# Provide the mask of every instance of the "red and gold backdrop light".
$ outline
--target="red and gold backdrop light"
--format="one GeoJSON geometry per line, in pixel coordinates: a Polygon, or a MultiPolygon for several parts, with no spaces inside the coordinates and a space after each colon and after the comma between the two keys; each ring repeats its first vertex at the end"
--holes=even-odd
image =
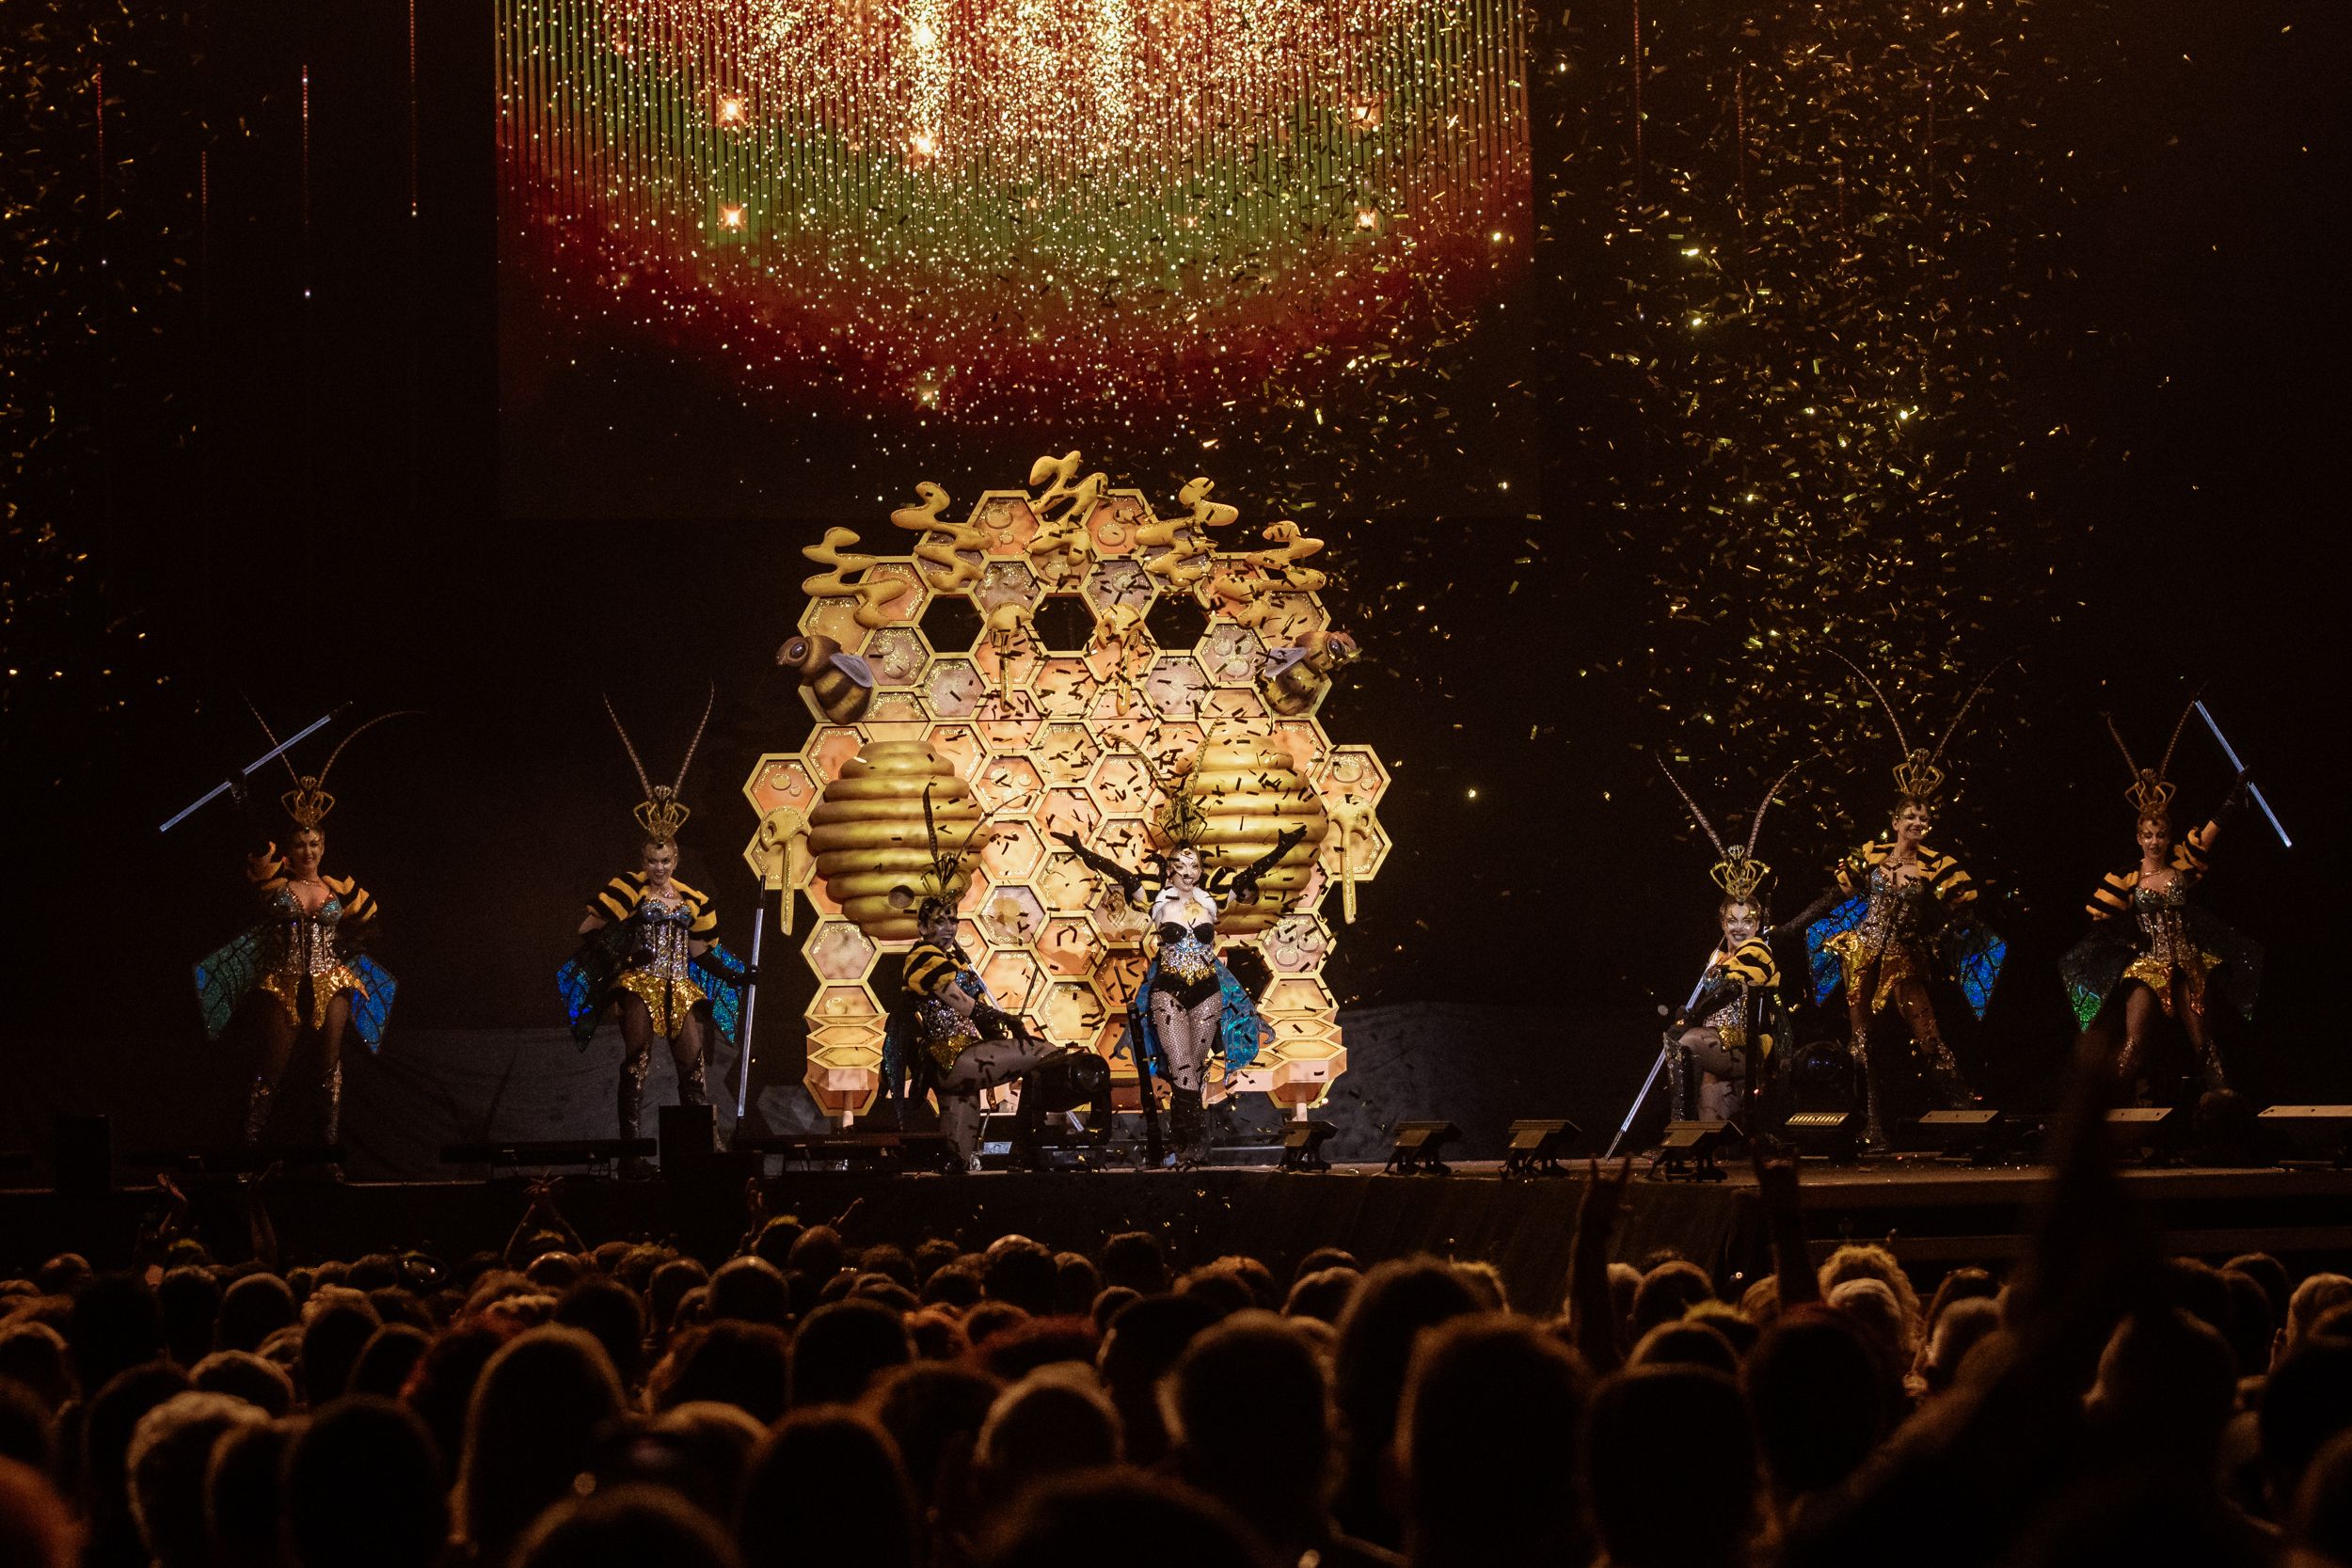
{"type": "Polygon", "coordinates": [[[1468,304],[1495,288],[1528,244],[1529,161],[1522,17],[1514,0],[499,0],[498,38],[507,257],[568,310],[653,333],[724,371],[747,396],[823,379],[886,405],[985,420],[1099,406],[1127,412],[1233,391],[1294,364],[1307,349],[1366,339],[1417,307],[1468,304]]]}

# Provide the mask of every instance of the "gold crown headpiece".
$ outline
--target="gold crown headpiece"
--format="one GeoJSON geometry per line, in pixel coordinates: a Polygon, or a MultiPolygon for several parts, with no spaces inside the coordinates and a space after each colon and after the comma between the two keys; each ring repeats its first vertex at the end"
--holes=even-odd
{"type": "Polygon", "coordinates": [[[1752,816],[1750,833],[1744,845],[1725,845],[1693,798],[1661,756],[1657,760],[1665,775],[1720,856],[1708,874],[1729,901],[1752,904],[1758,889],[1772,875],[1771,866],[1755,856],[1764,817],[1779,790],[1801,764],[1793,764],[1773,780],[1752,816]]]}
{"type": "MultiPolygon", "coordinates": [[[[388,719],[410,715],[419,710],[398,710],[380,715],[354,728],[339,742],[316,775],[298,774],[291,760],[280,754],[294,787],[279,796],[281,807],[299,831],[315,831],[336,805],[336,797],[325,789],[323,783],[346,746],[360,734],[388,719]]],[[[274,732],[248,700],[247,705],[275,748],[278,743],[274,732]]]]}
{"type": "Polygon", "coordinates": [[[689,743],[674,784],[660,785],[653,784],[628,734],[607,694],[603,702],[637,774],[645,796],[631,813],[651,843],[671,843],[691,814],[680,798],[685,777],[715,704],[715,683],[711,685],[704,712],[689,743]]]}
{"type": "Polygon", "coordinates": [[[1991,667],[1970,690],[1932,750],[1911,746],[1897,709],[1875,680],[1854,661],[1833,649],[1832,654],[1864,682],[1888,717],[1903,758],[1892,769],[1900,798],[1929,804],[1936,799],[1948,776],[1940,766],[1941,758],[1971,706],[1995,673],[2011,660],[2007,657],[1991,667]]]}
{"type": "Polygon", "coordinates": [[[2200,692],[2194,692],[2183,709],[2156,768],[2145,768],[2137,764],[2110,713],[2102,715],[2134,779],[2125,793],[2137,817],[2166,816],[2178,790],[2168,779],[2169,764],[2190,713],[2194,711],[2200,692]]]}

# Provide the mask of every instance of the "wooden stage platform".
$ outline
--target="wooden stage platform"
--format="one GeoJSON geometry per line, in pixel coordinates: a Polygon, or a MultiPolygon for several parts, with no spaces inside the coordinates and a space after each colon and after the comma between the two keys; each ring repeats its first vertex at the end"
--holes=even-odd
{"type": "MultiPolygon", "coordinates": [[[[1423,1251],[1493,1261],[1521,1307],[1544,1311],[1561,1301],[1582,1178],[1580,1165],[1560,1176],[1507,1177],[1492,1164],[1461,1164],[1446,1175],[1385,1175],[1366,1165],[1306,1174],[1219,1166],[1188,1172],[1120,1171],[982,1174],[967,1177],[797,1169],[768,1177],[770,1210],[839,1226],[852,1244],[949,1235],[974,1246],[1013,1230],[1060,1248],[1090,1249],[1118,1230],[1155,1230],[1180,1266],[1235,1251],[1262,1258],[1281,1274],[1314,1246],[1343,1245],[1369,1260],[1423,1251]]],[[[1821,1253],[1846,1240],[1887,1242],[1925,1281],[1960,1263],[1997,1264],[2019,1254],[2046,1176],[2033,1166],[1985,1169],[1910,1157],[1842,1167],[1806,1162],[1802,1191],[1809,1235],[1821,1253]]],[[[2330,1169],[2174,1167],[2127,1170],[2125,1186],[2152,1211],[2172,1251],[2219,1259],[2245,1250],[2269,1250],[2301,1268],[2352,1261],[2352,1174],[2330,1169]]],[[[289,1177],[274,1187],[271,1207],[287,1263],[388,1248],[416,1248],[451,1260],[502,1248],[524,1206],[522,1176],[460,1181],[334,1184],[289,1177]]],[[[1669,1250],[1704,1264],[1732,1291],[1768,1263],[1752,1181],[1740,1170],[1717,1183],[1635,1179],[1613,1252],[1637,1264],[1669,1250]]],[[[567,1180],[561,1192],[564,1212],[585,1239],[661,1238],[713,1261],[731,1251],[743,1228],[743,1169],[723,1167],[691,1180],[567,1180]]],[[[35,1190],[0,1191],[0,1275],[17,1273],[58,1250],[81,1250],[102,1264],[125,1261],[154,1189],[133,1186],[82,1196],[35,1190]]],[[[240,1188],[230,1177],[187,1177],[199,1231],[221,1258],[242,1257],[246,1228],[240,1188]]]]}

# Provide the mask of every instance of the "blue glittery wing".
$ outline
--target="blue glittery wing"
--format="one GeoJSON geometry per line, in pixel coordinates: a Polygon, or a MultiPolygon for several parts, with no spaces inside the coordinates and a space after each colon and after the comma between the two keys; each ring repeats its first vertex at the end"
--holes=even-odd
{"type": "Polygon", "coordinates": [[[1843,979],[1837,955],[1826,949],[1827,941],[1858,926],[1867,911],[1867,899],[1857,895],[1836,905],[1828,914],[1806,927],[1805,936],[1808,970],[1812,980],[1815,1005],[1825,1005],[1843,979]]]}
{"type": "Polygon", "coordinates": [[[261,968],[262,927],[256,927],[245,930],[228,943],[191,967],[207,1040],[217,1039],[227,1027],[243,997],[258,984],[261,968]]]}
{"type": "Polygon", "coordinates": [[[583,1051],[589,1046],[605,1009],[625,945],[633,940],[629,922],[602,926],[584,937],[579,949],[557,972],[556,983],[565,1004],[569,1027],[577,1045],[583,1051]]]}
{"type": "Polygon", "coordinates": [[[721,943],[714,942],[694,962],[713,983],[706,987],[716,1029],[729,1043],[739,1044],[746,966],[721,943]]]}
{"type": "Polygon", "coordinates": [[[2134,954],[2131,945],[2109,932],[2095,929],[2061,957],[2059,968],[2070,1006],[2079,1028],[2088,1029],[2119,983],[2134,954]]]}
{"type": "Polygon", "coordinates": [[[365,996],[353,996],[351,1024],[372,1053],[380,1052],[383,1036],[397,994],[397,979],[363,953],[347,959],[348,965],[360,978],[366,990],[365,996]]]}
{"type": "Polygon", "coordinates": [[[1981,1020],[1987,1009],[2009,949],[2006,941],[1986,925],[1963,916],[1947,925],[1941,942],[1946,965],[1978,1020],[1981,1020]]]}
{"type": "Polygon", "coordinates": [[[1219,1030],[1228,1078],[1254,1062],[1264,1046],[1272,1042],[1274,1032],[1257,1011],[1253,998],[1220,959],[1216,966],[1224,1004],[1219,1030]]]}

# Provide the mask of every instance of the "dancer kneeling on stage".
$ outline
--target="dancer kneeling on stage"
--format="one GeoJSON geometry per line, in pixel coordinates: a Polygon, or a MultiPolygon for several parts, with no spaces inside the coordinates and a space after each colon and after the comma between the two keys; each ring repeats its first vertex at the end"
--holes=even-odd
{"type": "Polygon", "coordinates": [[[2207,872],[2211,850],[2246,797],[2247,780],[2243,773],[2216,818],[2176,839],[2170,811],[2177,787],[2165,777],[2190,709],[2185,709],[2157,768],[2138,768],[2110,719],[2109,726],[2135,779],[2126,794],[2135,810],[2139,860],[2131,869],[2108,873],[2087,904],[2093,929],[2060,963],[2081,1027],[2111,1040],[2120,1026],[2123,1043],[2117,1060],[2117,1079],[2138,1103],[2146,1104],[2152,1039],[2160,1018],[2178,1021],[2206,1093],[2228,1088],[2207,1000],[2218,991],[2230,1010],[2250,1020],[2258,994],[2263,951],[2189,897],[2207,872]]]}
{"type": "MultiPolygon", "coordinates": [[[[1085,1057],[1100,1078],[1097,1119],[1106,1131],[1108,1069],[1093,1053],[1063,1053],[1032,1033],[1023,1020],[997,1007],[987,985],[956,938],[956,908],[946,897],[924,897],[917,908],[918,940],[905,958],[904,985],[912,1003],[914,1048],[922,1059],[917,1078],[928,1078],[938,1098],[940,1126],[961,1170],[977,1171],[982,1096],[997,1086],[1026,1078],[1065,1055],[1085,1057]]],[[[1023,1138],[1032,1158],[1042,1112],[1031,1084],[1024,1083],[1021,1120],[1023,1138]]],[[[1066,1076],[1087,1065],[1081,1061],[1058,1069],[1066,1076]]]]}
{"type": "MultiPolygon", "coordinates": [[[[699,724],[674,785],[653,786],[616,713],[613,719],[646,794],[633,814],[644,832],[640,870],[616,876],[592,898],[579,930],[582,947],[557,974],[576,1042],[585,1051],[607,1007],[616,1007],[625,1048],[617,1098],[617,1136],[638,1138],[655,1035],[668,1039],[683,1105],[707,1105],[707,1068],[712,1033],[736,1039],[747,971],[714,939],[718,916],[705,895],[675,880],[677,832],[691,813],[677,798],[703,728],[699,724]]],[[[645,1163],[633,1159],[626,1167],[631,1175],[647,1173],[645,1163]]]]}
{"type": "Polygon", "coordinates": [[[1772,868],[1755,856],[1765,816],[1778,790],[1795,769],[1788,769],[1775,779],[1754,815],[1746,845],[1725,846],[1698,804],[1661,759],[1661,767],[1720,856],[1708,874],[1722,894],[1718,911],[1721,937],[1696,991],[1669,1029],[1670,1113],[1672,1119],[1737,1120],[1759,1089],[1763,1068],[1780,1032],[1778,998],[1780,973],[1766,926],[1762,889],[1772,868]]]}
{"type": "Polygon", "coordinates": [[[318,1037],[324,1113],[320,1142],[330,1147],[340,1142],[342,1084],[342,1039],[347,1027],[356,1030],[372,1052],[379,1046],[395,994],[396,982],[361,951],[379,916],[373,897],[351,879],[329,878],[321,870],[326,843],[321,823],[337,803],[323,783],[347,744],[388,714],[352,730],[315,776],[294,776],[294,786],[279,799],[291,827],[280,834],[262,821],[251,799],[240,790],[259,848],[247,856],[246,878],[262,906],[261,922],[196,965],[195,976],[208,1037],[217,1037],[247,998],[259,998],[262,1058],[248,1086],[241,1140],[248,1148],[258,1144],[269,1121],[276,1091],[303,1032],[318,1037]]]}

